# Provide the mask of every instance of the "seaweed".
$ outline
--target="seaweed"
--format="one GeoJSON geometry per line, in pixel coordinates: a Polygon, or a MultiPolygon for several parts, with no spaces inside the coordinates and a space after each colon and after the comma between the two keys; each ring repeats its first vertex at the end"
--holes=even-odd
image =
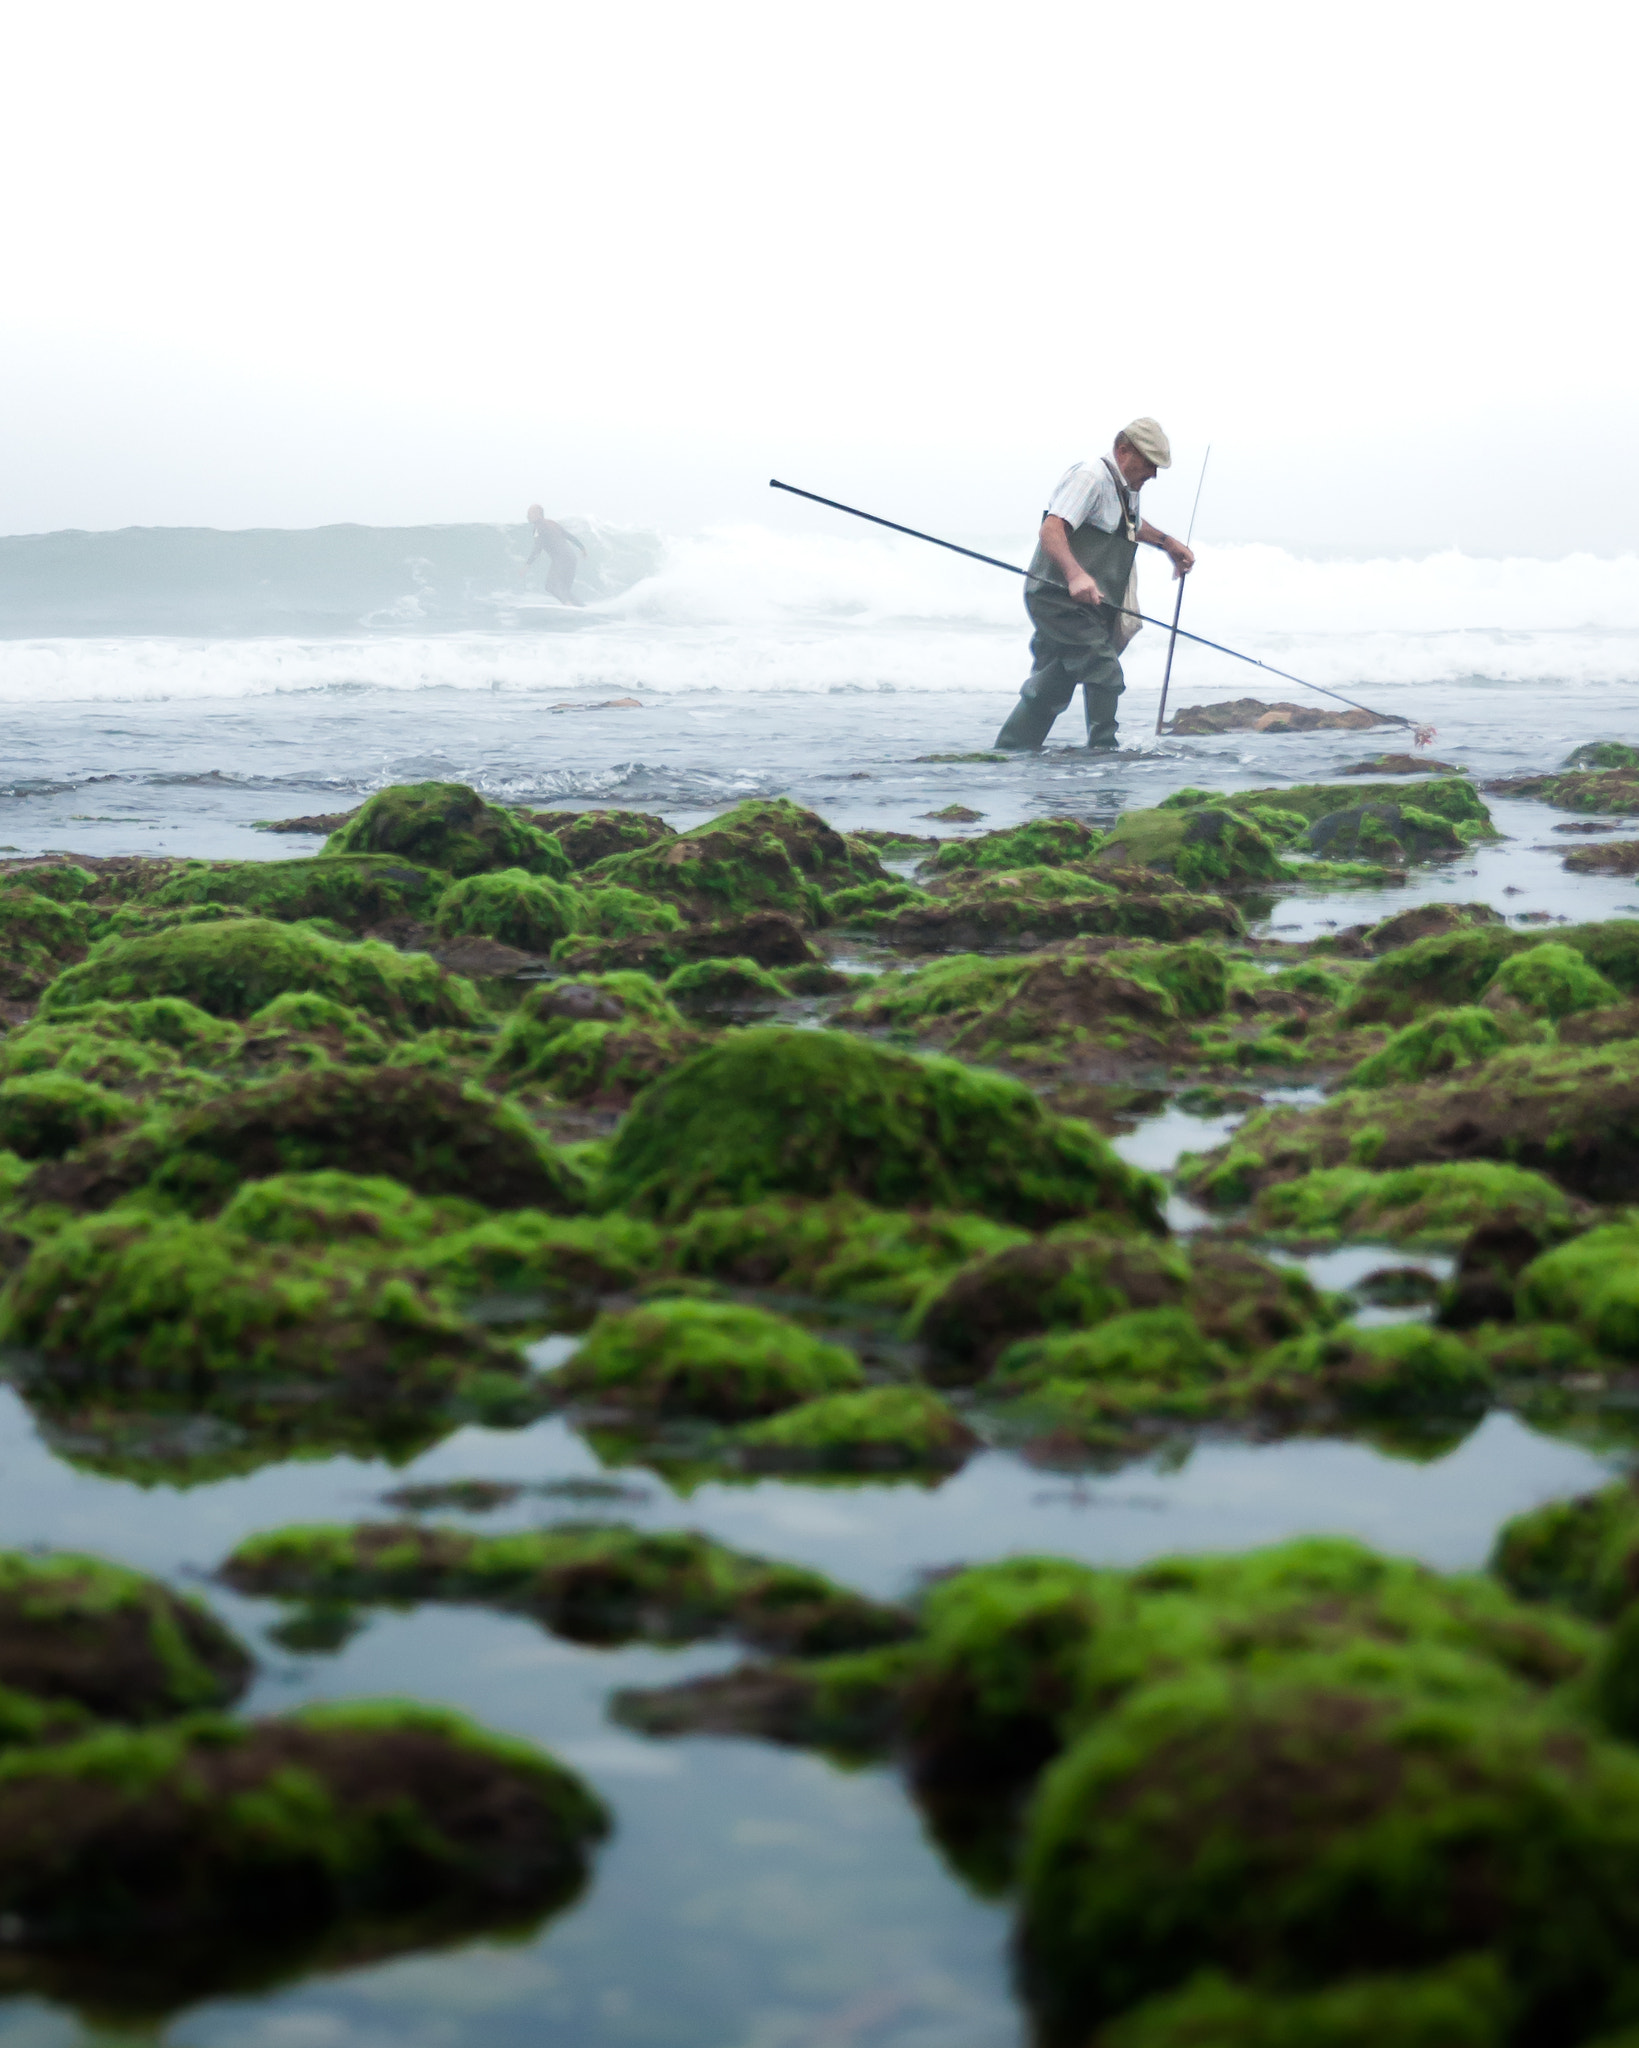
{"type": "Polygon", "coordinates": [[[329,860],[343,855],[390,854],[457,878],[513,867],[563,881],[571,866],[558,840],[507,810],[488,803],[467,785],[426,782],[392,787],[377,792],[327,839],[320,858],[329,860]]]}
{"type": "Polygon", "coordinates": [[[773,1414],[818,1396],[861,1386],[864,1374],[853,1352],[821,1340],[789,1320],[754,1307],[684,1298],[652,1301],[638,1308],[601,1314],[573,1359],[551,1376],[554,1391],[574,1399],[657,1414],[738,1420],[773,1414]]]}

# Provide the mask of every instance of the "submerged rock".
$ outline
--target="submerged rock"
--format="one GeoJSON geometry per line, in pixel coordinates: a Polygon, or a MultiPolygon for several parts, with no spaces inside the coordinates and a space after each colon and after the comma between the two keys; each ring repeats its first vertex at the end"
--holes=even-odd
{"type": "Polygon", "coordinates": [[[458,878],[499,869],[516,868],[562,880],[571,866],[559,842],[512,812],[488,803],[470,787],[454,783],[427,782],[392,787],[377,792],[326,841],[321,858],[363,854],[391,854],[458,878]]]}
{"type": "Polygon", "coordinates": [[[483,1011],[470,984],[450,977],[425,957],[405,956],[380,943],[342,944],[303,926],[244,916],[224,922],[181,925],[159,932],[104,942],[93,957],[55,978],[42,997],[41,1016],[56,1019],[96,1002],[130,1003],[153,997],[180,997],[215,1017],[242,1021],[285,992],[314,993],[363,1011],[400,1034],[446,1026],[467,1027],[482,1021],[483,1011]]]}
{"type": "Polygon", "coordinates": [[[896,1641],[911,1632],[905,1610],[870,1602],[811,1571],[736,1552],[693,1532],[649,1532],[580,1523],[489,1538],[442,1526],[402,1523],[297,1527],[251,1537],[221,1567],[222,1578],[240,1592],[287,1597],[382,1601],[428,1600],[477,1603],[529,1614],[560,1635],[582,1642],[685,1641],[727,1634],[766,1648],[811,1655],[896,1641]]]}
{"type": "Polygon", "coordinates": [[[734,1420],[772,1414],[818,1396],[863,1385],[863,1372],[853,1352],[819,1340],[794,1322],[753,1307],[680,1298],[654,1301],[635,1309],[601,1315],[573,1359],[551,1377],[554,1390],[575,1399],[657,1413],[734,1420]]]}
{"type": "Polygon", "coordinates": [[[1036,1228],[1098,1210],[1128,1229],[1161,1229],[1155,1182],[1123,1164],[1106,1142],[1085,1125],[1049,1115],[1023,1085],[941,1060],[919,1060],[834,1034],[763,1026],[733,1034],[685,1061],[645,1090],[615,1136],[601,1193],[605,1205],[678,1220],[703,1203],[738,1205],[778,1193],[823,1198],[849,1192],[884,1207],[964,1208],[1036,1228]]]}

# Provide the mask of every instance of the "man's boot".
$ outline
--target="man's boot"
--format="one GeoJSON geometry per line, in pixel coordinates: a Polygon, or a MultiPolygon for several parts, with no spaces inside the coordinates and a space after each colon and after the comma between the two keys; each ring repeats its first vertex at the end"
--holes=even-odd
{"type": "Polygon", "coordinates": [[[1088,749],[1092,751],[1118,751],[1117,723],[1120,690],[1086,684],[1084,691],[1088,749]]]}
{"type": "Polygon", "coordinates": [[[1054,722],[1073,697],[1075,686],[1064,674],[1060,664],[1056,660],[1046,667],[1034,670],[1022,686],[1018,702],[1000,730],[993,744],[997,750],[1034,750],[1043,745],[1054,722]]]}

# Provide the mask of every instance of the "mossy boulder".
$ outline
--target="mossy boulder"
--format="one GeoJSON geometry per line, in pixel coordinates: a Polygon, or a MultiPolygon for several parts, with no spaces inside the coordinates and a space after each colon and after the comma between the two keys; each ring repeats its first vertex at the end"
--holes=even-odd
{"type": "Polygon", "coordinates": [[[377,792],[338,830],[327,839],[321,858],[366,854],[388,854],[458,878],[494,870],[517,868],[563,881],[571,866],[559,842],[512,812],[487,802],[469,786],[453,783],[427,782],[393,787],[377,792]]]}
{"type": "Polygon", "coordinates": [[[356,1601],[449,1601],[526,1612],[560,1635],[593,1644],[641,1640],[676,1642],[730,1634],[760,1646],[813,1655],[896,1641],[911,1633],[905,1610],[865,1600],[811,1571],[736,1552],[695,1532],[643,1532],[623,1526],[575,1524],[484,1538],[439,1525],[402,1523],[299,1526],[250,1537],[223,1563],[221,1577],[238,1591],[258,1595],[356,1601]]]}
{"type": "Polygon", "coordinates": [[[415,1267],[456,1298],[520,1295],[533,1312],[560,1328],[585,1328],[605,1295],[630,1294],[641,1282],[667,1268],[667,1245],[655,1226],[617,1213],[598,1218],[553,1216],[529,1211],[491,1217],[462,1230],[443,1233],[416,1253],[415,1267]]]}
{"type": "Polygon", "coordinates": [[[575,1357],[552,1377],[555,1390],[573,1399],[652,1413],[734,1420],[772,1414],[825,1394],[861,1387],[863,1372],[853,1352],[818,1339],[794,1322],[755,1307],[683,1298],[651,1302],[639,1308],[600,1315],[575,1357]]]}
{"type": "Polygon", "coordinates": [[[1551,942],[1533,946],[1502,961],[1486,987],[1481,1003],[1505,1011],[1520,1010],[1552,1021],[1619,1002],[1622,993],[1577,950],[1569,945],[1551,942]]]}
{"type": "Polygon", "coordinates": [[[151,2019],[206,1995],[252,1989],[316,1965],[377,1961],[387,1954],[523,1927],[570,1902],[586,1882],[588,1851],[609,1829],[606,1811],[578,1779],[545,1754],[442,1710],[403,1702],[354,1701],[308,1707],[282,1719],[244,1723],[207,1713],[149,1730],[99,1729],[73,1742],[13,1753],[0,1762],[0,1910],[21,1930],[7,1965],[18,1978],[93,2009],[151,2019]]]}
{"type": "Polygon", "coordinates": [[[880,1206],[966,1209],[1035,1228],[1099,1211],[1122,1228],[1162,1229],[1155,1182],[1121,1162],[1109,1145],[1086,1125],[1049,1115],[1023,1085],[944,1060],[920,1060],[837,1034],[761,1026],[733,1034],[687,1059],[644,1091],[616,1135],[602,1187],[603,1203],[675,1221],[704,1203],[740,1205],[780,1193],[822,1198],[848,1192],[880,1206]]]}
{"type": "Polygon", "coordinates": [[[1523,1268],[1516,1284],[1517,1311],[1525,1320],[1563,1322],[1581,1329],[1600,1350],[1615,1358],[1639,1361],[1639,1219],[1631,1213],[1621,1221],[1596,1228],[1548,1251],[1523,1268]]]}
{"type": "Polygon", "coordinates": [[[99,877],[91,870],[74,862],[44,861],[7,867],[0,881],[6,887],[19,887],[33,890],[60,903],[80,902],[98,894],[99,877]]]}
{"type": "Polygon", "coordinates": [[[867,848],[852,846],[813,813],[784,799],[748,801],[702,826],[658,844],[606,858],[587,871],[590,882],[614,884],[673,902],[693,922],[710,922],[741,917],[758,910],[778,910],[808,925],[823,917],[823,896],[837,890],[886,879],[886,872],[867,848]]]}
{"type": "MultiPolygon", "coordinates": [[[[1511,2048],[1515,2000],[1495,1957],[1478,1953],[1430,1970],[1358,1975],[1313,1991],[1281,1991],[1236,1981],[1217,1972],[1203,1972],[1181,1991],[1150,1999],[1096,2033],[1091,2048],[1387,2048],[1511,2048]]],[[[1613,2038],[1603,2048],[1620,2048],[1613,2038]]]]}
{"type": "Polygon", "coordinates": [[[1610,1620],[1627,1610],[1639,1595],[1639,1491],[1626,1479],[1589,1494],[1549,1503],[1509,1520],[1498,1533],[1489,1567],[1510,1590],[1524,1600],[1548,1601],[1600,1620],[1610,1620]]]}
{"type": "Polygon", "coordinates": [[[1436,812],[1411,803],[1359,802],[1323,815],[1307,827],[1297,845],[1302,850],[1332,861],[1367,861],[1395,867],[1455,856],[1465,850],[1466,842],[1456,826],[1436,812]]]}
{"type": "Polygon", "coordinates": [[[752,1288],[783,1288],[802,1295],[907,1310],[970,1261],[1028,1241],[1026,1232],[982,1217],[950,1211],[883,1211],[849,1196],[808,1202],[785,1196],[741,1208],[703,1207],[671,1236],[668,1255],[679,1272],[752,1288]]]}
{"type": "Polygon", "coordinates": [[[1341,1085],[1350,1088],[1373,1089],[1417,1082],[1478,1065],[1512,1044],[1512,1037],[1489,1007],[1468,1006],[1449,1010],[1438,1010],[1400,1029],[1387,1044],[1352,1068],[1341,1085]]]}
{"type": "Polygon", "coordinates": [[[642,849],[676,836],[673,828],[657,815],[622,809],[596,809],[578,812],[532,813],[529,822],[558,839],[573,869],[581,871],[612,855],[642,849]]]}
{"type": "Polygon", "coordinates": [[[1000,1252],[959,1271],[922,1309],[918,1330],[927,1351],[930,1375],[942,1384],[970,1384],[984,1377],[1012,1344],[1056,1331],[1087,1330],[1134,1310],[1185,1309],[1205,1337],[1238,1353],[1252,1353],[1323,1324],[1330,1318],[1323,1302],[1305,1276],[1228,1245],[1204,1243],[1193,1247],[1065,1233],[1000,1252]]]}
{"type": "Polygon", "coordinates": [[[1326,1332],[1311,1333],[1277,1346],[1257,1360],[1241,1397],[1250,1405],[1303,1417],[1323,1410],[1351,1420],[1410,1419],[1479,1413],[1490,1401],[1494,1382],[1486,1360],[1457,1336],[1416,1321],[1370,1327],[1342,1326],[1326,1332]]]}
{"type": "Polygon", "coordinates": [[[953,896],[910,902],[871,921],[873,934],[888,944],[920,952],[992,950],[1016,952],[1076,938],[1130,938],[1174,942],[1200,938],[1239,936],[1246,927],[1238,909],[1220,895],[1193,893],[1162,876],[1123,869],[1121,877],[1138,885],[1095,895],[1040,894],[1008,886],[1006,876],[993,877],[987,870],[953,896]]]}
{"type": "Polygon", "coordinates": [[[41,1016],[58,1019],[95,1002],[134,1003],[152,997],[179,997],[219,1019],[243,1020],[286,992],[315,993],[364,1012],[401,1034],[447,1026],[470,1027],[483,1021],[483,1011],[472,985],[446,974],[425,956],[406,956],[381,943],[340,944],[307,928],[247,917],[218,923],[185,925],[138,937],[104,941],[91,958],[55,978],[41,998],[41,1016]]]}
{"type": "Polygon", "coordinates": [[[87,930],[82,920],[52,898],[25,886],[0,887],[0,998],[25,1002],[38,996],[65,966],[84,959],[87,949],[87,930]]]}
{"type": "Polygon", "coordinates": [[[463,1196],[495,1209],[532,1207],[562,1212],[582,1205],[579,1177],[516,1109],[486,1092],[419,1066],[326,1067],[290,1072],[177,1112],[36,1172],[30,1199],[100,1209],[142,1188],[156,1201],[202,1213],[220,1207],[243,1182],[278,1174],[334,1170],[380,1174],[426,1196],[463,1196]]]}
{"type": "Polygon", "coordinates": [[[1415,905],[1368,926],[1362,935],[1366,950],[1376,954],[1383,954],[1413,943],[1419,939],[1480,926],[1506,926],[1506,918],[1488,904],[1436,901],[1415,905]]]}
{"type": "Polygon", "coordinates": [[[837,1393],[806,1401],[740,1430],[736,1440],[741,1458],[751,1469],[874,1471],[946,1469],[962,1464],[980,1442],[977,1435],[947,1403],[924,1386],[900,1385],[837,1393]]]}
{"type": "Polygon", "coordinates": [[[1424,1009],[1469,1006],[1479,1001],[1506,961],[1526,952],[1547,951],[1550,958],[1536,970],[1527,970],[1525,986],[1565,988],[1562,948],[1575,953],[1622,996],[1639,992],[1639,920],[1619,919],[1562,929],[1548,949],[1535,937],[1498,925],[1461,929],[1430,935],[1373,962],[1364,972],[1342,1021],[1348,1025],[1410,1022],[1424,1009]]]}
{"type": "Polygon", "coordinates": [[[699,1008],[729,1007],[785,1001],[788,993],[781,982],[751,959],[729,958],[694,962],[676,970],[664,983],[665,996],[676,1005],[699,1008]]]}
{"type": "Polygon", "coordinates": [[[222,1228],[262,1243],[323,1247],[347,1241],[389,1249],[422,1244],[477,1221],[482,1213],[474,1202],[426,1200],[390,1178],[331,1169],[281,1174],[244,1183],[219,1214],[222,1228]]]}
{"type": "Polygon", "coordinates": [[[1076,818],[1049,818],[940,845],[924,865],[934,875],[951,875],[970,870],[1001,870],[1027,868],[1057,868],[1094,858],[1107,835],[1076,818]]]}
{"type": "Polygon", "coordinates": [[[272,1437],[319,1404],[345,1422],[365,1422],[387,1437],[457,1403],[470,1376],[491,1372],[521,1385],[524,1369],[517,1355],[468,1326],[415,1273],[303,1247],[257,1244],[219,1225],[120,1211],[60,1230],[36,1246],[3,1297],[4,1340],[41,1355],[21,1376],[30,1398],[56,1411],[111,1400],[152,1408],[212,1411],[259,1423],[272,1437]]]}
{"type": "Polygon", "coordinates": [[[1606,740],[1584,743],[1573,749],[1562,765],[1564,769],[1639,769],[1639,748],[1627,743],[1606,740]]]}
{"type": "Polygon", "coordinates": [[[435,930],[445,936],[475,933],[523,950],[545,954],[562,938],[580,928],[584,912],[581,892],[555,880],[515,867],[475,874],[450,884],[438,898],[431,917],[435,930]]]}
{"type": "Polygon", "coordinates": [[[70,1703],[103,1720],[146,1722],[233,1703],[249,1681],[253,1663],[243,1647],[198,1598],[178,1596],[155,1579],[94,1557],[65,1553],[32,1554],[0,1551],[0,1685],[45,1700],[70,1703]]]}
{"type": "MultiPolygon", "coordinates": [[[[1000,1353],[987,1385],[1000,1393],[1022,1392],[1068,1382],[1095,1384],[1115,1388],[1128,1408],[1153,1400],[1168,1409],[1177,1390],[1207,1387],[1222,1381],[1231,1369],[1230,1354],[1203,1334],[1195,1319],[1183,1307],[1160,1307],[1115,1314],[1087,1329],[1059,1329],[1047,1335],[1013,1341],[1000,1353]]],[[[1199,1401],[1188,1412],[1207,1412],[1199,1401]]]]}
{"type": "MultiPolygon", "coordinates": [[[[649,932],[602,939],[580,934],[558,943],[553,957],[566,973],[578,975],[636,972],[662,979],[689,962],[713,958],[750,958],[767,969],[824,966],[824,958],[793,918],[779,911],[754,912],[742,918],[685,927],[675,907],[657,898],[647,899],[669,914],[672,921],[649,932]]],[[[595,886],[587,891],[588,901],[601,893],[595,886]]]]}
{"type": "Polygon", "coordinates": [[[1523,2024],[1572,2040],[1617,2015],[1638,1917],[1627,1872],[1639,1852],[1639,1757],[1505,1706],[1403,1697],[1316,1674],[1252,1687],[1216,1671],[1141,1691],[1079,1741],[1044,1779],[1034,1806],[1024,1863],[1018,1946],[1023,1986],[1045,2048],[1080,2046],[1103,2021],[1208,1969],[1255,1969],[1263,1981],[1300,1990],[1371,1970],[1425,1968],[1485,1948],[1498,1954],[1519,1999],[1523,2024]]]}
{"type": "Polygon", "coordinates": [[[1521,1221],[1544,1241],[1571,1234],[1579,1227],[1582,1211],[1559,1187],[1542,1175],[1500,1162],[1416,1166],[1386,1173],[1346,1166],[1322,1170],[1264,1188],[1254,1206],[1251,1221],[1257,1232],[1303,1241],[1362,1240],[1454,1249],[1478,1226],[1503,1221],[1521,1221]]]}
{"type": "Polygon", "coordinates": [[[1121,814],[1096,858],[1098,867],[1149,868],[1174,877],[1189,888],[1215,890],[1290,879],[1275,843],[1257,823],[1212,804],[1198,808],[1138,810],[1121,814]]]}
{"type": "Polygon", "coordinates": [[[700,1043],[699,1035],[648,976],[633,972],[567,977],[533,988],[510,1014],[494,1046],[487,1070],[499,1085],[543,1084],[565,1100],[608,1100],[622,1105],[658,1076],[673,1068],[700,1043]]]}
{"type": "Polygon", "coordinates": [[[686,926],[676,906],[660,898],[646,896],[628,888],[607,884],[579,890],[577,909],[579,924],[555,943],[554,952],[568,951],[582,944],[664,933],[681,933],[686,926]]]}
{"type": "Polygon", "coordinates": [[[0,1081],[0,1145],[27,1160],[57,1158],[88,1140],[122,1128],[136,1120],[138,1113],[121,1094],[68,1073],[38,1072],[0,1081]]]}
{"type": "Polygon", "coordinates": [[[1223,1148],[1180,1163],[1179,1180],[1197,1200],[1224,1207],[1250,1202],[1271,1186],[1325,1168],[1351,1164],[1385,1172],[1410,1166],[1495,1160],[1543,1174],[1571,1193],[1599,1202],[1639,1197],[1639,1043],[1624,1041],[1592,1050],[1547,1047],[1515,1049],[1450,1078],[1394,1088],[1349,1090],[1312,1110],[1270,1109],[1253,1115],[1223,1148]]]}
{"type": "Polygon", "coordinates": [[[208,904],[236,906],[258,917],[279,921],[325,919],[357,933],[393,919],[424,915],[445,885],[445,875],[386,854],[279,861],[249,861],[193,865],[173,873],[143,898],[144,903],[160,909],[208,904]]]}
{"type": "Polygon", "coordinates": [[[828,895],[824,900],[826,922],[833,925],[870,930],[893,918],[903,909],[936,907],[941,899],[915,885],[895,878],[846,888],[828,895]]]}
{"type": "Polygon", "coordinates": [[[1628,765],[1596,769],[1565,769],[1544,774],[1513,777],[1487,785],[1487,792],[1514,798],[1536,799],[1572,812],[1626,816],[1639,812],[1639,772],[1628,765]]]}

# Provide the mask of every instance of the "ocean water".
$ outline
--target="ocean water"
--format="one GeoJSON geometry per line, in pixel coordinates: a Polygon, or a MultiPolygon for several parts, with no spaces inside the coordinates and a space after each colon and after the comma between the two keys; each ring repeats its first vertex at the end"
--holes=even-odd
{"type": "MultiPolygon", "coordinates": [[[[926,814],[954,801],[983,814],[977,830],[1047,813],[1106,818],[1192,782],[1238,787],[1316,777],[1409,739],[1405,730],[1155,739],[1163,635],[1147,629],[1131,651],[1120,755],[1087,757],[1069,715],[1043,755],[1001,762],[955,758],[987,747],[1027,665],[1019,586],[1001,573],[870,532],[742,528],[678,538],[573,522],[588,549],[584,608],[558,606],[525,571],[526,529],[473,527],[248,534],[149,532],[0,539],[0,843],[9,848],[280,858],[318,843],[256,832],[256,821],[345,807],[393,780],[451,777],[512,801],[639,806],[686,826],[748,794],[790,794],[843,826],[930,830],[926,814]]],[[[337,1654],[298,1656],[269,1642],[276,1606],[227,1595],[208,1575],[242,1535],[291,1521],[367,1518],[404,1478],[577,1479],[598,1471],[587,1445],[555,1421],[522,1432],[461,1431],[401,1471],[369,1458],[305,1459],[183,1488],[102,1475],[43,1438],[19,1400],[0,1389],[0,1543],[97,1550],[204,1593],[258,1651],[254,1711],[323,1696],[402,1694],[446,1702],[555,1749],[599,1788],[617,1821],[584,1899],[535,1936],[386,1961],[193,2007],[139,2037],[192,2048],[1021,2048],[1025,2028],[1009,1987],[1007,1904],[973,1896],[945,1864],[895,1776],[740,1741],[647,1742],[606,1719],[610,1691],[721,1667],[726,1648],[588,1650],[513,1618],[459,1610],[383,1612],[337,1654]]],[[[697,1527],[745,1548],[815,1565],[872,1594],[904,1593],[925,1570],[1028,1550],[1113,1562],[1339,1530],[1448,1569],[1481,1565],[1500,1522],[1531,1504],[1600,1483],[1618,1455],[1495,1415],[1440,1453],[1414,1460],[1361,1441],[1218,1442],[1095,1477],[1046,1471],[989,1451],[942,1485],[758,1482],[674,1495],[650,1472],[621,1472],[638,1497],[618,1510],[649,1527],[697,1527]]],[[[1582,739],[1639,736],[1639,561],[1303,560],[1272,546],[1204,549],[1184,623],[1437,733],[1429,751],[1483,777],[1551,765],[1582,739]]],[[[1490,900],[1515,917],[1639,915],[1633,880],[1566,877],[1551,811],[1503,800],[1503,842],[1393,890],[1280,896],[1268,922],[1293,937],[1435,896],[1490,900]]],[[[37,1998],[0,1999],[0,2048],[104,2048],[135,2035],[37,1998]]],[[[1174,672],[1175,704],[1243,693],[1304,702],[1305,692],[1186,646],[1174,672]]],[[[1155,1170],[1230,1127],[1171,1108],[1120,1142],[1155,1170]]],[[[529,1496],[473,1527],[523,1526],[567,1510],[529,1496]]],[[[1023,562],[1027,535],[956,536],[1023,562]]],[[[1145,607],[1167,609],[1170,591],[1152,570],[1145,607]]]]}

